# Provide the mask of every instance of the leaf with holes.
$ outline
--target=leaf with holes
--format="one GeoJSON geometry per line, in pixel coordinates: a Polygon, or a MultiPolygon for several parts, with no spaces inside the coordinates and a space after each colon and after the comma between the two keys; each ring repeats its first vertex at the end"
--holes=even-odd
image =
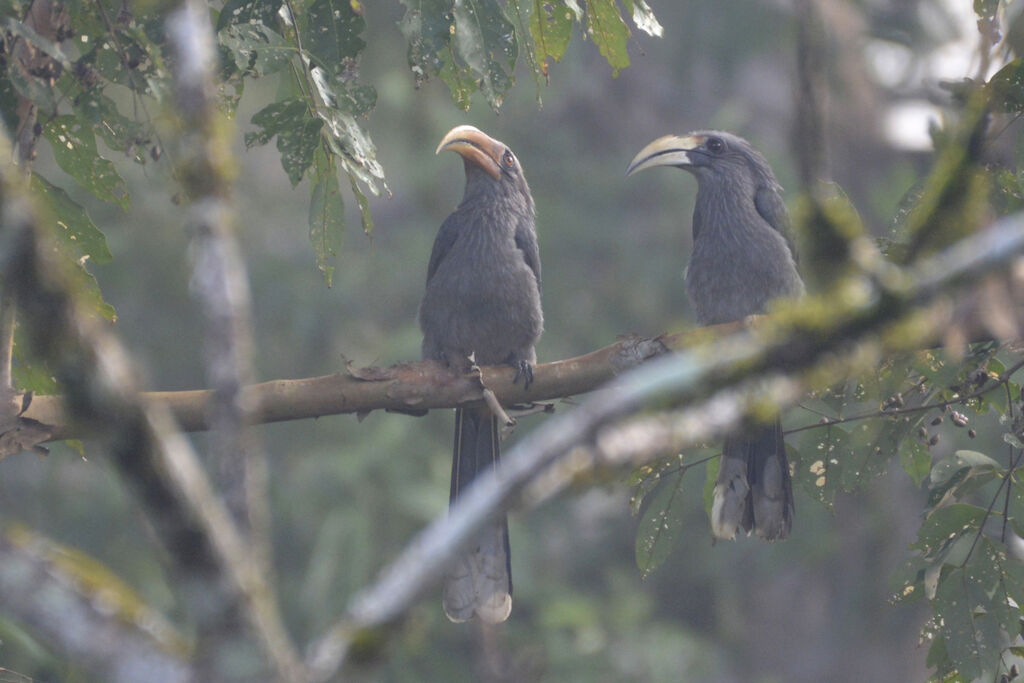
{"type": "Polygon", "coordinates": [[[92,129],[73,115],[63,115],[50,120],[43,128],[43,134],[50,143],[55,159],[60,167],[81,185],[99,199],[116,204],[123,209],[128,209],[129,197],[125,182],[115,170],[113,163],[99,155],[92,129]]]}
{"type": "Polygon", "coordinates": [[[54,236],[78,257],[85,256],[96,263],[102,264],[111,261],[111,255],[104,235],[92,221],[85,210],[68,196],[64,190],[52,184],[40,175],[34,173],[31,178],[30,187],[33,197],[43,205],[53,216],[57,229],[53,231],[54,236]]]}
{"type": "Polygon", "coordinates": [[[116,310],[103,299],[98,284],[93,275],[86,270],[85,264],[88,258],[97,263],[108,262],[111,258],[105,238],[82,207],[76,203],[60,188],[53,185],[37,174],[33,174],[30,183],[30,190],[35,200],[50,212],[56,224],[51,234],[65,247],[69,256],[74,259],[73,277],[77,279],[75,290],[94,313],[109,321],[116,320],[116,310]]]}
{"type": "Polygon", "coordinates": [[[1024,58],[1018,58],[1005,66],[996,73],[985,86],[989,92],[993,106],[1002,111],[1009,113],[1019,113],[1024,112],[1024,58]]]}
{"type": "Polygon", "coordinates": [[[304,48],[315,63],[333,75],[343,74],[350,69],[359,53],[367,46],[359,34],[365,29],[365,20],[354,11],[349,0],[317,0],[308,8],[304,48]]]}
{"type": "Polygon", "coordinates": [[[918,550],[927,558],[934,558],[949,547],[957,539],[965,534],[977,532],[986,517],[986,510],[976,506],[960,503],[956,503],[938,509],[929,516],[918,530],[917,540],[910,547],[918,550]]]}
{"type": "Polygon", "coordinates": [[[284,131],[292,130],[301,125],[308,117],[308,107],[304,102],[298,99],[288,99],[272,103],[253,115],[251,123],[259,128],[256,132],[247,132],[244,137],[246,147],[251,149],[253,146],[266,144],[277,135],[284,131]]]}
{"type": "Polygon", "coordinates": [[[405,14],[398,24],[401,32],[408,42],[408,63],[418,87],[432,75],[436,75],[440,73],[444,65],[441,54],[450,53],[449,43],[454,26],[451,15],[452,0],[402,0],[402,4],[406,6],[405,14]]]}
{"type": "Polygon", "coordinates": [[[261,24],[268,27],[273,27],[277,25],[277,14],[282,4],[281,0],[228,0],[224,5],[218,17],[216,28],[217,33],[230,26],[245,24],[261,24]]]}
{"type": "Polygon", "coordinates": [[[218,40],[227,51],[239,72],[261,76],[274,73],[286,67],[295,51],[282,36],[270,28],[261,24],[247,23],[230,25],[218,34],[218,40]]]}
{"type": "Polygon", "coordinates": [[[97,91],[89,91],[77,97],[72,108],[80,120],[88,122],[92,127],[94,133],[100,136],[108,147],[114,150],[127,153],[138,163],[146,163],[146,157],[144,146],[151,142],[151,134],[145,125],[136,122],[122,115],[113,100],[97,91]]]}
{"type": "Polygon", "coordinates": [[[542,74],[547,77],[549,68],[548,59],[560,62],[566,51],[570,40],[573,21],[573,15],[569,8],[558,2],[535,0],[530,19],[530,33],[535,51],[535,60],[542,74]]]}
{"type": "Polygon", "coordinates": [[[654,494],[638,526],[635,547],[636,563],[644,579],[664,562],[674,548],[683,526],[684,512],[684,496],[681,489],[685,471],[681,470],[663,479],[658,489],[654,494]]]}
{"type": "Polygon", "coordinates": [[[505,95],[513,83],[512,75],[518,54],[518,45],[516,41],[514,27],[504,14],[497,0],[456,0],[452,12],[454,20],[454,31],[452,42],[456,55],[473,73],[479,79],[481,91],[494,111],[499,109],[505,95]]]}
{"type": "Polygon", "coordinates": [[[296,128],[282,131],[278,134],[277,147],[281,155],[281,163],[293,186],[297,185],[301,180],[306,170],[312,165],[314,154],[321,144],[321,130],[323,126],[323,120],[307,118],[296,128]]]}
{"type": "Polygon", "coordinates": [[[376,148],[372,141],[360,125],[354,116],[339,109],[327,109],[318,112],[325,124],[329,147],[347,173],[367,186],[374,195],[378,194],[382,186],[387,191],[382,165],[376,160],[376,148]]]}

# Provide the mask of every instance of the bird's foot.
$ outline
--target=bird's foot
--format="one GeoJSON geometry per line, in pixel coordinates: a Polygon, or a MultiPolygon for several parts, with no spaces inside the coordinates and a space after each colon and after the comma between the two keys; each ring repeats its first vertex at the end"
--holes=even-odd
{"type": "Polygon", "coordinates": [[[524,380],[524,391],[529,389],[534,380],[533,366],[529,361],[512,359],[507,363],[515,368],[516,373],[512,383],[517,384],[521,378],[524,380]]]}

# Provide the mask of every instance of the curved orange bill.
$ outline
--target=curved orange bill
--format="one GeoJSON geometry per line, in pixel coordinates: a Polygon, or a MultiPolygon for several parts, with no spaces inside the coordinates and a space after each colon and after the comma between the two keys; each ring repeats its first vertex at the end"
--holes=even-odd
{"type": "Polygon", "coordinates": [[[501,173],[500,159],[505,146],[471,125],[460,125],[449,131],[442,139],[434,153],[439,154],[443,151],[454,151],[470,162],[474,163],[497,180],[501,173]]]}

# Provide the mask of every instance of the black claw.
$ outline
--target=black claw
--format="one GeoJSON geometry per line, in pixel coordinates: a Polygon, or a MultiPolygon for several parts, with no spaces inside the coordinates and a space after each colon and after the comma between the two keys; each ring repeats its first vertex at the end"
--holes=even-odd
{"type": "Polygon", "coordinates": [[[519,360],[517,361],[513,361],[509,364],[516,368],[516,374],[512,383],[516,384],[522,377],[524,381],[524,390],[529,390],[530,387],[534,380],[533,367],[527,360],[519,360]]]}

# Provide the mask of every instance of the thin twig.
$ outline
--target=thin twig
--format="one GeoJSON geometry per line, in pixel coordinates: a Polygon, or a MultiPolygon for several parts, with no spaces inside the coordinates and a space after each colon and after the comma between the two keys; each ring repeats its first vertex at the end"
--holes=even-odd
{"type": "Polygon", "coordinates": [[[506,427],[514,427],[517,422],[507,414],[498,401],[493,391],[485,387],[482,391],[483,399],[494,416],[498,417],[499,421],[506,427]]]}
{"type": "Polygon", "coordinates": [[[0,392],[8,392],[13,393],[13,380],[12,373],[15,320],[15,311],[13,299],[5,291],[0,297],[0,392]]]}
{"type": "MultiPolygon", "coordinates": [[[[844,418],[830,418],[820,422],[786,430],[785,434],[791,434],[812,429],[862,420],[923,412],[934,409],[940,409],[981,397],[1007,383],[1012,376],[1024,366],[1024,361],[1020,361],[1009,368],[996,379],[996,383],[980,390],[948,400],[924,405],[900,408],[883,409],[844,418]]],[[[811,412],[818,412],[802,406],[800,406],[811,412]]]]}

